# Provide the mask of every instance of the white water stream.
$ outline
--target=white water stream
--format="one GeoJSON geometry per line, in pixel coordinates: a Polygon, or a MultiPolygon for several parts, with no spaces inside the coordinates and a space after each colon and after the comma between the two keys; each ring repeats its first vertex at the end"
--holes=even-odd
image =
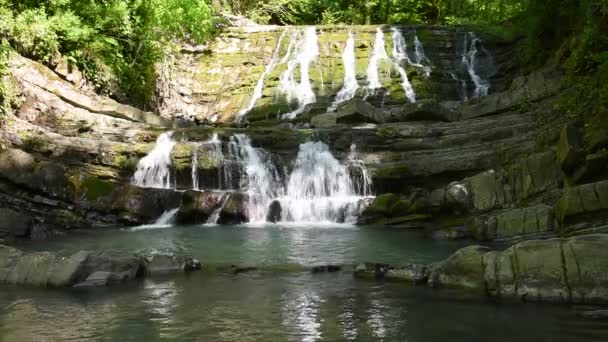
{"type": "Polygon", "coordinates": [[[142,158],[137,165],[136,171],[131,180],[132,184],[142,187],[159,188],[172,188],[171,179],[171,163],[170,154],[176,142],[172,139],[172,132],[161,133],[157,139],[156,144],[146,157],[142,158]]]}

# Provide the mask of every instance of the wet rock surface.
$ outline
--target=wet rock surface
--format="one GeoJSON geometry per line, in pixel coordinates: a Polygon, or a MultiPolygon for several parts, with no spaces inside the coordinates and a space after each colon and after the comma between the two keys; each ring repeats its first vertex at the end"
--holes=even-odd
{"type": "Polygon", "coordinates": [[[199,262],[191,257],[185,256],[163,255],[155,255],[148,258],[128,253],[107,251],[99,252],[80,251],[68,257],[62,257],[46,252],[23,252],[11,247],[0,245],[0,283],[18,285],[45,287],[73,287],[84,288],[120,284],[146,276],[173,274],[199,270],[201,266],[199,262]]]}

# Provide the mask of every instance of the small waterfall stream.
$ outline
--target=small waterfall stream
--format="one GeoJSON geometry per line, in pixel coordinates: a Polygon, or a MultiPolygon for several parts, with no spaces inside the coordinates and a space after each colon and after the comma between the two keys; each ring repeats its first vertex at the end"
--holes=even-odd
{"type": "Polygon", "coordinates": [[[333,104],[328,109],[328,111],[333,111],[336,109],[337,105],[354,97],[359,86],[356,77],[355,54],[355,44],[353,35],[351,30],[348,35],[348,37],[342,56],[344,67],[344,83],[342,88],[337,94],[333,104]]]}
{"type": "Polygon", "coordinates": [[[250,138],[243,134],[237,134],[231,137],[230,147],[244,169],[240,182],[240,188],[248,194],[248,213],[249,221],[255,223],[266,221],[266,213],[269,205],[272,200],[280,195],[281,187],[281,176],[265,151],[252,147],[250,138]]]}
{"type": "Polygon", "coordinates": [[[289,103],[295,99],[299,107],[293,111],[283,115],[283,119],[292,119],[304,112],[306,106],[316,101],[316,96],[311,84],[309,72],[311,64],[315,62],[319,54],[318,39],[315,27],[307,27],[292,38],[293,40],[299,39],[295,45],[293,53],[288,56],[287,68],[280,77],[278,89],[280,93],[285,95],[289,103]],[[297,79],[295,73],[299,66],[300,73],[299,82],[297,79]]]}
{"type": "Polygon", "coordinates": [[[161,133],[157,139],[155,147],[151,150],[147,156],[143,158],[138,162],[136,171],[131,180],[132,184],[142,187],[159,188],[172,188],[171,179],[171,163],[170,154],[176,142],[172,139],[172,132],[161,133]]]}
{"type": "MultiPolygon", "coordinates": [[[[474,98],[488,95],[489,88],[491,87],[489,80],[485,79],[478,74],[477,67],[478,48],[481,44],[481,41],[474,33],[470,32],[464,35],[464,49],[461,60],[475,86],[474,92],[472,96],[474,98]]],[[[466,89],[463,89],[465,100],[469,99],[466,89]]]]}
{"type": "Polygon", "coordinates": [[[402,87],[409,102],[414,103],[416,102],[416,95],[414,90],[410,82],[406,71],[402,65],[402,63],[410,61],[409,57],[407,55],[406,44],[405,40],[403,36],[399,30],[395,28],[391,28],[392,35],[393,41],[393,49],[392,53],[393,57],[393,62],[396,69],[400,75],[402,79],[402,87]]]}
{"type": "MultiPolygon", "coordinates": [[[[264,86],[264,81],[267,76],[274,70],[279,61],[279,55],[282,42],[287,32],[285,29],[281,34],[278,40],[277,44],[269,62],[266,66],[262,74],[258,80],[254,89],[254,91],[250,99],[248,106],[244,109],[237,113],[236,118],[235,117],[236,122],[240,122],[245,115],[251,111],[254,107],[257,100],[262,97],[262,93],[264,86]]],[[[286,53],[289,54],[289,51],[286,53]]]]}
{"type": "Polygon", "coordinates": [[[379,62],[383,60],[389,60],[385,47],[384,34],[381,28],[377,28],[376,33],[373,49],[369,61],[367,72],[367,87],[372,90],[377,89],[382,87],[382,84],[379,78],[378,71],[379,73],[379,62]]]}

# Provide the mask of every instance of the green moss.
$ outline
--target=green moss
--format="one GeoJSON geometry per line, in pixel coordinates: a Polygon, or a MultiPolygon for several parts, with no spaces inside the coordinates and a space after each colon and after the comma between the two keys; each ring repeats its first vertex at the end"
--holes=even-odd
{"type": "Polygon", "coordinates": [[[375,171],[375,177],[380,178],[388,179],[395,178],[402,178],[409,175],[409,169],[404,165],[392,165],[388,166],[384,166],[380,168],[375,171]]]}
{"type": "Polygon", "coordinates": [[[96,178],[92,177],[87,177],[82,184],[84,190],[86,194],[87,199],[92,201],[109,194],[113,191],[114,187],[114,183],[96,178]]]}

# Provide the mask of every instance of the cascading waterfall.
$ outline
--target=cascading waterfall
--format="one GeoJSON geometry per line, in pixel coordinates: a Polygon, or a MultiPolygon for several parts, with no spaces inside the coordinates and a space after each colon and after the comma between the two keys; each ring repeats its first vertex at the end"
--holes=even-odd
{"type": "Polygon", "coordinates": [[[131,180],[132,184],[142,187],[159,188],[172,188],[171,179],[171,160],[170,155],[175,143],[172,137],[172,132],[161,133],[157,139],[155,147],[150,151],[148,155],[140,160],[137,165],[136,171],[131,180]]]}
{"type": "Polygon", "coordinates": [[[354,41],[352,31],[350,31],[348,37],[342,56],[344,67],[344,84],[342,88],[338,93],[334,102],[328,109],[328,111],[333,111],[336,109],[337,105],[354,97],[359,86],[356,77],[354,41]]]}
{"type": "Polygon", "coordinates": [[[393,63],[396,69],[400,75],[402,79],[402,87],[409,102],[414,103],[416,102],[416,95],[414,90],[410,82],[406,71],[402,65],[402,63],[410,61],[407,55],[405,39],[399,30],[395,28],[391,28],[391,30],[393,41],[393,48],[392,52],[393,58],[393,63]]]}
{"type": "Polygon", "coordinates": [[[248,213],[249,221],[254,223],[265,222],[267,210],[270,203],[273,199],[280,196],[282,187],[281,176],[269,157],[263,150],[252,147],[251,140],[248,136],[241,134],[235,134],[231,139],[230,147],[233,151],[232,152],[244,168],[244,172],[241,177],[240,188],[246,191],[248,198],[248,213]]]}
{"type": "Polygon", "coordinates": [[[349,173],[348,165],[342,164],[331,154],[327,145],[321,142],[309,142],[301,145],[295,163],[294,168],[289,177],[284,197],[279,198],[282,210],[282,221],[291,222],[324,223],[336,222],[355,223],[358,213],[362,206],[363,196],[357,192],[349,173]]]}
{"type": "Polygon", "coordinates": [[[425,77],[429,77],[432,71],[431,67],[427,65],[423,65],[423,63],[430,64],[430,61],[425,54],[424,47],[422,43],[419,39],[417,35],[416,31],[414,31],[415,58],[414,65],[422,69],[425,77]]]}
{"type": "Polygon", "coordinates": [[[367,87],[370,89],[377,89],[383,87],[378,74],[379,62],[383,60],[389,60],[385,47],[384,34],[380,28],[377,28],[374,45],[369,61],[367,72],[367,87]]]}
{"type": "MultiPolygon", "coordinates": [[[[262,74],[258,80],[252,96],[247,107],[237,113],[236,118],[236,122],[240,122],[245,115],[251,111],[254,107],[257,100],[262,97],[262,93],[264,86],[264,81],[267,76],[275,68],[279,61],[279,55],[282,41],[284,38],[287,32],[285,29],[281,34],[278,41],[274,51],[269,62],[266,66],[262,74]]],[[[289,54],[289,50],[287,53],[289,54]]]]}
{"type": "Polygon", "coordinates": [[[200,144],[195,143],[193,146],[191,173],[192,181],[192,189],[198,191],[199,189],[198,165],[198,159],[200,144]]]}
{"type": "Polygon", "coordinates": [[[347,162],[350,169],[354,171],[355,175],[351,175],[355,189],[356,193],[366,197],[372,196],[372,180],[371,176],[364,163],[359,157],[356,145],[352,144],[350,147],[350,151],[347,158],[347,162]]]}
{"type": "Polygon", "coordinates": [[[285,95],[288,102],[291,102],[294,98],[298,104],[298,108],[291,112],[283,115],[283,119],[292,119],[303,112],[309,104],[316,102],[316,96],[311,84],[309,74],[311,64],[315,62],[319,54],[318,39],[315,27],[306,27],[300,38],[296,44],[291,59],[287,63],[287,68],[280,77],[279,82],[279,92],[285,95]],[[299,67],[300,73],[300,79],[298,82],[295,76],[295,70],[299,67]]]}
{"type": "MultiPolygon", "coordinates": [[[[462,56],[462,62],[475,86],[475,89],[472,97],[474,98],[487,95],[490,87],[489,81],[479,76],[476,70],[477,64],[478,47],[481,43],[481,41],[474,33],[470,32],[464,35],[464,50],[462,56]]],[[[464,99],[468,101],[468,95],[466,89],[463,89],[464,93],[464,99]]]]}

